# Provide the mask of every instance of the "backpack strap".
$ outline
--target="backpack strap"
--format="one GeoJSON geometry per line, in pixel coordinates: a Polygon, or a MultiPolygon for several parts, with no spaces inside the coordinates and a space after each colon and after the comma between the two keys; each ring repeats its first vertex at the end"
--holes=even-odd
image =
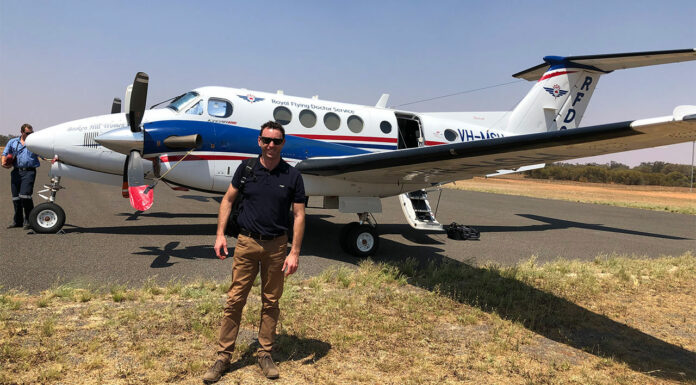
{"type": "Polygon", "coordinates": [[[245,168],[243,171],[242,176],[240,180],[240,186],[239,191],[243,191],[244,187],[248,180],[253,177],[253,169],[257,161],[257,158],[248,158],[241,162],[245,168]]]}

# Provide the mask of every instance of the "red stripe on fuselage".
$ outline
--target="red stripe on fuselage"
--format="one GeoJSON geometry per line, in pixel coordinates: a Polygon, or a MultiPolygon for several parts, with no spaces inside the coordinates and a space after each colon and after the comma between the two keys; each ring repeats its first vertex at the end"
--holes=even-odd
{"type": "Polygon", "coordinates": [[[569,74],[577,72],[578,71],[562,71],[558,72],[549,74],[546,74],[539,79],[539,81],[540,81],[551,78],[557,76],[565,74],[569,74]]]}
{"type": "MultiPolygon", "coordinates": [[[[190,155],[186,157],[185,161],[210,160],[243,160],[251,157],[248,156],[243,156],[221,155],[190,155]]],[[[184,155],[164,155],[160,157],[160,161],[165,163],[178,161],[182,159],[184,155]]]]}
{"type": "Polygon", "coordinates": [[[388,143],[396,143],[398,139],[394,138],[373,137],[359,136],[330,135],[301,134],[288,134],[290,135],[309,139],[326,140],[334,140],[357,141],[381,142],[388,143]]]}

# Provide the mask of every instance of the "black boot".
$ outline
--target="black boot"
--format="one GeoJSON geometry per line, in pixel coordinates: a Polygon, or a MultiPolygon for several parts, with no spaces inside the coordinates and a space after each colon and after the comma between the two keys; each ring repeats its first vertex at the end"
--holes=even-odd
{"type": "Polygon", "coordinates": [[[10,228],[17,227],[21,227],[23,224],[22,203],[20,199],[15,199],[13,196],[14,213],[13,222],[7,227],[10,228]]]}
{"type": "Polygon", "coordinates": [[[21,199],[23,210],[24,208],[24,228],[27,229],[31,226],[29,220],[30,214],[34,207],[33,200],[30,198],[26,199],[25,198],[21,199]]]}

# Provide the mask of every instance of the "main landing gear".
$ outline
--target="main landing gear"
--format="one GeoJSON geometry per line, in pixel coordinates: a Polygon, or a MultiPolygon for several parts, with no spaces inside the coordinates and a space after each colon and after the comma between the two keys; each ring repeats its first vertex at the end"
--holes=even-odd
{"type": "Polygon", "coordinates": [[[64,210],[58,205],[54,203],[57,191],[64,188],[60,184],[60,176],[52,177],[50,185],[44,185],[45,189],[38,192],[38,195],[50,201],[38,205],[30,212],[28,220],[31,227],[35,233],[56,233],[61,232],[66,218],[64,210]],[[40,194],[44,192],[50,192],[49,198],[40,194]]]}
{"type": "Polygon", "coordinates": [[[349,223],[342,228],[340,235],[340,243],[343,250],[348,253],[357,257],[366,257],[374,255],[379,245],[379,237],[376,228],[376,222],[370,213],[365,212],[363,213],[358,213],[359,222],[353,222],[349,223]]]}

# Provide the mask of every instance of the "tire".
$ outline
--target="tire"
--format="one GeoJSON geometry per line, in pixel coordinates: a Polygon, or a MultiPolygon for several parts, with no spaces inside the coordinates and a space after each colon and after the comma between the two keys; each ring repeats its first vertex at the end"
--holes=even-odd
{"type": "Polygon", "coordinates": [[[379,244],[379,237],[375,228],[367,224],[363,224],[352,228],[347,237],[348,243],[349,253],[360,258],[365,258],[374,255],[378,248],[379,244]]]}
{"type": "Polygon", "coordinates": [[[352,254],[352,250],[350,247],[352,240],[348,238],[353,229],[359,226],[359,222],[350,222],[342,227],[340,232],[339,239],[340,245],[342,250],[347,253],[352,254]]]}
{"type": "Polygon", "coordinates": [[[52,233],[57,233],[64,225],[66,217],[63,209],[55,203],[47,202],[34,207],[29,216],[29,223],[34,232],[43,234],[52,233]]]}

